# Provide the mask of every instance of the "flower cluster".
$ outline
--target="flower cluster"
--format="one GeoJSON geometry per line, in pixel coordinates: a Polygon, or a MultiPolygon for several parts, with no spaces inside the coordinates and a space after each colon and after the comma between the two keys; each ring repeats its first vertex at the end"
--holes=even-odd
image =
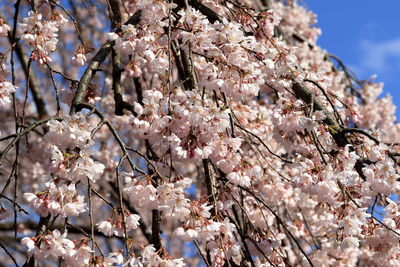
{"type": "Polygon", "coordinates": [[[176,5],[160,1],[155,2],[141,1],[136,1],[129,6],[131,12],[135,12],[141,9],[141,27],[138,28],[133,25],[122,25],[120,33],[109,33],[109,39],[115,41],[115,49],[119,50],[124,56],[129,56],[129,62],[125,68],[130,76],[134,77],[138,77],[147,72],[154,73],[161,75],[165,73],[169,65],[167,54],[165,50],[165,39],[160,37],[164,32],[164,27],[167,26],[167,17],[170,9],[176,7],[176,5]]]}
{"type": "Polygon", "coordinates": [[[76,66],[81,66],[85,65],[85,64],[87,60],[85,55],[81,53],[76,53],[78,54],[75,54],[71,60],[72,64],[76,66]]]}
{"type": "Polygon", "coordinates": [[[76,185],[81,182],[86,183],[87,180],[95,181],[102,175],[105,167],[104,165],[92,159],[93,152],[89,149],[94,143],[91,137],[92,124],[88,122],[86,116],[80,112],[73,116],[65,116],[61,121],[51,120],[47,124],[49,129],[45,137],[48,145],[46,150],[51,160],[49,181],[45,183],[45,190],[38,193],[25,193],[25,198],[40,215],[47,216],[49,213],[53,215],[60,215],[64,217],[73,216],[77,216],[88,209],[84,200],[84,196],[78,194],[76,185]]]}
{"type": "Polygon", "coordinates": [[[108,257],[96,258],[98,259],[93,258],[93,250],[88,245],[88,239],[76,240],[71,240],[67,238],[67,231],[61,234],[59,230],[55,230],[35,237],[24,237],[21,241],[22,244],[28,247],[28,253],[35,256],[36,259],[41,260],[54,260],[63,259],[70,266],[76,267],[81,266],[90,266],[94,261],[103,266],[113,266],[124,263],[121,253],[109,253],[108,257]]]}
{"type": "Polygon", "coordinates": [[[0,18],[0,37],[7,37],[9,30],[10,32],[10,27],[6,24],[2,18],[0,18]]]}
{"type": "Polygon", "coordinates": [[[46,190],[36,194],[30,193],[25,193],[25,196],[28,202],[30,202],[32,206],[36,211],[39,214],[45,218],[49,213],[55,215],[60,215],[63,217],[73,216],[77,216],[81,213],[87,211],[86,204],[84,201],[84,197],[77,194],[76,187],[74,183],[69,185],[63,184],[59,187],[52,181],[50,181],[45,184],[46,190]]]}
{"type": "Polygon", "coordinates": [[[10,103],[11,103],[11,94],[15,92],[16,88],[12,83],[4,79],[6,78],[2,77],[2,73],[0,71],[0,107],[2,107],[10,103]]]}
{"type": "Polygon", "coordinates": [[[236,242],[233,233],[235,229],[235,225],[231,223],[226,219],[221,222],[210,220],[211,215],[209,211],[212,207],[196,202],[190,202],[190,214],[187,215],[181,218],[183,225],[175,230],[174,234],[184,241],[194,241],[194,240],[207,242],[207,247],[210,249],[212,260],[216,262],[218,266],[223,265],[226,260],[233,260],[236,264],[240,264],[242,257],[240,253],[240,244],[236,242]]]}
{"type": "MultiPolygon", "coordinates": [[[[31,1],[35,10],[28,13],[26,3],[21,2],[21,14],[28,14],[19,25],[20,37],[31,50],[31,60],[47,63],[57,48],[61,62],[31,68],[29,77],[15,66],[25,66],[29,59],[14,48],[21,63],[13,63],[13,84],[7,81],[5,72],[0,73],[1,130],[6,133],[0,140],[1,173],[7,176],[0,200],[0,219],[7,225],[15,225],[32,261],[58,262],[70,266],[196,266],[203,264],[216,267],[228,266],[400,266],[400,210],[394,196],[400,194],[400,128],[390,96],[381,97],[382,85],[371,78],[363,82],[356,78],[340,60],[316,45],[320,30],[315,26],[316,16],[295,1],[232,1],[210,0],[170,1],[127,0],[110,2],[105,13],[103,0],[94,5],[68,5],[61,1],[31,1]],[[20,93],[15,93],[13,109],[9,103],[17,85],[23,84],[25,76],[27,86],[26,100],[20,93]],[[36,225],[17,212],[41,215],[36,225]],[[59,11],[71,17],[75,25],[66,23],[59,11]],[[14,210],[17,224],[13,224],[9,210],[14,210]],[[71,55],[73,68],[69,68],[66,55],[71,55]],[[93,52],[93,58],[88,65],[88,54],[93,52]],[[106,34],[111,24],[115,31],[106,34]],[[26,199],[20,203],[22,192],[26,199]]],[[[11,29],[0,19],[0,36],[6,36],[11,29]]],[[[9,56],[3,55],[0,68],[5,69],[9,56]]],[[[9,254],[23,254],[13,247],[9,254]]],[[[2,229],[0,238],[10,234],[2,229]]]]}
{"type": "Polygon", "coordinates": [[[184,261],[183,263],[183,258],[176,259],[172,259],[168,257],[160,257],[156,251],[153,245],[149,245],[143,248],[142,255],[139,257],[133,257],[125,263],[128,266],[172,266],[181,267],[185,266],[184,261]]]}
{"type": "Polygon", "coordinates": [[[22,32],[21,38],[28,46],[32,47],[32,51],[31,60],[39,60],[39,64],[43,64],[47,62],[51,62],[50,53],[56,50],[58,39],[58,27],[67,21],[60,13],[55,19],[46,20],[41,13],[34,11],[29,11],[28,17],[23,19],[23,23],[20,23],[20,29],[22,32]]]}
{"type": "Polygon", "coordinates": [[[164,215],[169,218],[173,217],[178,218],[188,215],[190,213],[189,206],[189,200],[186,198],[184,190],[192,183],[191,179],[185,178],[174,182],[164,183],[156,187],[153,185],[153,181],[151,177],[136,177],[132,174],[126,172],[125,177],[125,182],[126,184],[124,190],[129,196],[132,201],[138,205],[143,207],[143,206],[151,208],[157,208],[163,211],[164,215]]]}
{"type": "Polygon", "coordinates": [[[62,121],[52,120],[48,123],[49,130],[45,137],[49,145],[47,149],[52,163],[51,170],[54,176],[63,179],[75,182],[86,179],[87,178],[94,181],[100,177],[104,170],[104,165],[92,159],[94,151],[90,150],[94,143],[91,137],[91,131],[94,127],[94,125],[88,121],[85,115],[81,113],[78,113],[73,116],[65,116],[62,121]]]}
{"type": "Polygon", "coordinates": [[[124,236],[124,230],[128,231],[133,230],[137,228],[139,224],[140,216],[136,214],[131,214],[130,215],[128,211],[125,211],[125,223],[124,221],[124,217],[120,214],[114,214],[113,218],[110,219],[106,221],[102,221],[97,224],[98,230],[104,234],[104,235],[109,236],[115,235],[116,236],[124,236]]]}

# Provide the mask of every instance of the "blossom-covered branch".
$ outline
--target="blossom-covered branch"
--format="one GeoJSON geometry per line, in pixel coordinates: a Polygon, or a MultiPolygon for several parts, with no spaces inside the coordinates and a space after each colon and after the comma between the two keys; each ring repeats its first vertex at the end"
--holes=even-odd
{"type": "Polygon", "coordinates": [[[295,1],[189,0],[156,1],[138,0],[127,1],[101,0],[93,2],[68,0],[6,1],[0,12],[0,166],[0,257],[4,264],[34,266],[57,264],[69,266],[291,266],[399,266],[400,210],[394,196],[400,193],[400,126],[394,115],[395,108],[389,95],[381,98],[382,86],[371,78],[360,81],[343,62],[317,45],[321,30],[315,26],[317,16],[295,1]]]}

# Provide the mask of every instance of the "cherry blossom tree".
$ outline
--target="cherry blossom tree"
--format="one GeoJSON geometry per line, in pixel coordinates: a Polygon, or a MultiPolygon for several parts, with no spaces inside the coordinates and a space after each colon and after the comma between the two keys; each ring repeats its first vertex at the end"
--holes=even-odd
{"type": "Polygon", "coordinates": [[[3,0],[0,13],[0,261],[3,266],[312,266],[400,266],[400,208],[395,199],[399,192],[400,128],[390,96],[381,97],[382,84],[374,82],[374,78],[359,81],[340,59],[315,44],[321,32],[315,25],[317,16],[295,1],[241,0],[3,0]]]}

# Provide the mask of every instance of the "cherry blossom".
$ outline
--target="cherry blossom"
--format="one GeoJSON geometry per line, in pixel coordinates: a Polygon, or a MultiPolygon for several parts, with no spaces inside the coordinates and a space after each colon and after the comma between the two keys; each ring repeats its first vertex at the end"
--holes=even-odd
{"type": "Polygon", "coordinates": [[[83,54],[80,53],[76,54],[73,58],[72,56],[71,63],[76,66],[81,66],[85,65],[85,64],[87,60],[86,56],[83,54]]]}
{"type": "Polygon", "coordinates": [[[2,18],[0,18],[0,37],[7,37],[9,30],[10,32],[10,27],[6,24],[2,18]]]}
{"type": "Polygon", "coordinates": [[[0,106],[2,107],[10,103],[11,103],[11,93],[14,93],[16,89],[16,87],[2,77],[1,72],[0,75],[0,106]]]}
{"type": "Polygon", "coordinates": [[[339,58],[326,52],[317,42],[321,30],[315,26],[317,16],[297,1],[217,1],[213,0],[165,1],[98,1],[89,4],[75,1],[22,1],[17,5],[6,0],[9,8],[1,12],[0,36],[5,37],[14,32],[17,38],[1,38],[0,77],[1,136],[0,140],[1,190],[0,199],[1,241],[0,257],[8,265],[60,264],[67,266],[200,266],[400,266],[400,211],[397,196],[400,191],[399,173],[400,125],[395,118],[395,107],[390,96],[382,96],[383,86],[374,76],[360,81],[339,58]]]}
{"type": "Polygon", "coordinates": [[[32,47],[32,53],[31,58],[34,60],[38,59],[40,64],[47,62],[51,62],[50,53],[54,51],[57,47],[58,38],[58,26],[66,21],[61,14],[57,14],[57,19],[49,20],[45,19],[42,14],[34,11],[30,11],[27,18],[24,18],[23,23],[20,24],[20,28],[22,32],[22,40],[28,45],[32,47]]]}

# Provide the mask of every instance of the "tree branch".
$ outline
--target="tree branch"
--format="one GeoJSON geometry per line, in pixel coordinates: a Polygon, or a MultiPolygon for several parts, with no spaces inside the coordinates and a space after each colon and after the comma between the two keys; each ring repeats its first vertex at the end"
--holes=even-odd
{"type": "MultiPolygon", "coordinates": [[[[72,103],[70,114],[74,114],[77,109],[77,105],[83,102],[86,95],[90,83],[96,71],[100,65],[106,58],[111,51],[113,46],[115,45],[115,41],[107,41],[92,59],[81,78],[78,84],[78,87],[74,97],[72,103]]],[[[129,25],[130,24],[135,25],[139,23],[142,12],[140,9],[134,15],[129,18],[125,25],[129,25]]],[[[121,30],[120,28],[115,32],[120,32],[121,30]]]]}

